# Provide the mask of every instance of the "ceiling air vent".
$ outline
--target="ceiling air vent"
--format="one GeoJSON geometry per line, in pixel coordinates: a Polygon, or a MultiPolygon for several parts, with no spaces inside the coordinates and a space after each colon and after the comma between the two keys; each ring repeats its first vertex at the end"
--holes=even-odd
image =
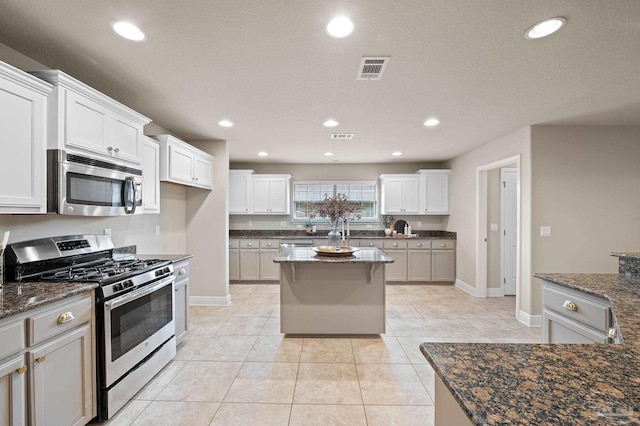
{"type": "Polygon", "coordinates": [[[349,140],[353,139],[354,135],[353,133],[335,133],[331,134],[331,139],[342,140],[349,140]]]}
{"type": "Polygon", "coordinates": [[[391,57],[362,57],[357,77],[357,80],[380,80],[385,69],[391,57]]]}

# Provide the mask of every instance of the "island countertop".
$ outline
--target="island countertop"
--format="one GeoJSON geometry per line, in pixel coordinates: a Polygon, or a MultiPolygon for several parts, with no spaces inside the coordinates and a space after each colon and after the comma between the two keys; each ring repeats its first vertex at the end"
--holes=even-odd
{"type": "Polygon", "coordinates": [[[286,247],[272,260],[276,263],[292,263],[296,264],[303,263],[317,264],[326,263],[344,263],[348,264],[367,263],[393,263],[394,259],[376,248],[360,248],[351,255],[347,256],[338,256],[320,255],[310,248],[304,247],[286,247]]]}
{"type": "Polygon", "coordinates": [[[640,288],[640,278],[614,274],[535,274],[536,277],[570,288],[607,298],[612,302],[617,328],[623,339],[622,344],[594,344],[584,345],[552,344],[475,344],[422,343],[420,349],[472,423],[479,425],[518,424],[538,425],[549,424],[586,425],[595,424],[640,424],[640,288]]]}

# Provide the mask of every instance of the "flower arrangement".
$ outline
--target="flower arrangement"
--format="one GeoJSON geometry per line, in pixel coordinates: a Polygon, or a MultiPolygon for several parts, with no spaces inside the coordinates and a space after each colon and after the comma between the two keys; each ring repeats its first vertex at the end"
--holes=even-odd
{"type": "Polygon", "coordinates": [[[391,227],[395,221],[395,217],[391,215],[383,215],[382,219],[385,228],[391,228],[391,227]]]}
{"type": "Polygon", "coordinates": [[[325,193],[325,202],[320,204],[308,203],[307,205],[310,219],[317,217],[327,218],[332,222],[338,221],[339,219],[358,220],[362,217],[362,206],[357,204],[349,203],[348,198],[345,194],[339,193],[334,197],[330,197],[325,193]]]}

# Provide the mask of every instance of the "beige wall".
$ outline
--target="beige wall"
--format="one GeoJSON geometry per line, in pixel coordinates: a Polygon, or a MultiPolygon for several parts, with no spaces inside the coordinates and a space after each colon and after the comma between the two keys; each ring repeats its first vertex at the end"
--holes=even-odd
{"type": "Polygon", "coordinates": [[[225,304],[230,301],[228,283],[228,201],[227,197],[228,175],[228,147],[226,141],[189,142],[189,143],[215,156],[214,167],[214,187],[212,191],[191,188],[187,188],[186,222],[187,252],[194,255],[190,263],[190,299],[192,304],[225,304]]]}
{"type": "Polygon", "coordinates": [[[534,272],[617,272],[617,259],[608,255],[613,250],[640,250],[640,127],[604,127],[532,126],[533,194],[534,203],[532,214],[533,238],[533,254],[532,263],[534,272]],[[539,228],[543,225],[552,227],[552,237],[540,237],[539,228]]]}
{"type": "Polygon", "coordinates": [[[443,165],[451,169],[450,184],[450,214],[446,230],[457,232],[457,279],[471,287],[476,287],[476,262],[477,195],[477,168],[515,156],[520,156],[521,214],[521,271],[518,304],[518,309],[527,314],[532,314],[531,263],[530,239],[531,235],[531,151],[530,128],[526,127],[481,146],[457,157],[443,165]]]}
{"type": "MultiPolygon", "coordinates": [[[[274,164],[252,163],[232,163],[230,169],[248,169],[253,170],[257,173],[270,174],[292,174],[292,182],[299,181],[377,181],[380,174],[397,174],[414,173],[420,169],[441,168],[440,163],[390,163],[368,164],[274,164]]],[[[279,230],[304,229],[302,224],[291,222],[291,215],[269,216],[256,216],[230,215],[230,229],[236,230],[249,229],[258,229],[279,230]]],[[[448,216],[439,215],[435,216],[421,216],[396,216],[397,219],[403,219],[412,224],[412,231],[418,232],[422,230],[445,230],[448,216]],[[417,223],[421,221],[421,226],[417,223]]],[[[355,222],[351,224],[353,230],[380,230],[384,229],[382,222],[371,224],[359,224],[355,222]]],[[[318,232],[328,231],[328,225],[318,224],[318,232]]]]}

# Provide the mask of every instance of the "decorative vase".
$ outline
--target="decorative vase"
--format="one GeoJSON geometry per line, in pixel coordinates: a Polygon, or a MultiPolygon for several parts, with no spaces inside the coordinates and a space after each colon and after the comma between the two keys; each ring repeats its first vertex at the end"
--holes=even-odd
{"type": "Polygon", "coordinates": [[[330,230],[328,234],[328,245],[331,246],[340,247],[341,245],[341,235],[339,231],[338,230],[339,219],[335,219],[337,220],[332,221],[330,225],[330,230]]]}
{"type": "Polygon", "coordinates": [[[384,232],[386,236],[390,236],[392,234],[392,230],[390,228],[386,228],[385,227],[384,232]]]}

